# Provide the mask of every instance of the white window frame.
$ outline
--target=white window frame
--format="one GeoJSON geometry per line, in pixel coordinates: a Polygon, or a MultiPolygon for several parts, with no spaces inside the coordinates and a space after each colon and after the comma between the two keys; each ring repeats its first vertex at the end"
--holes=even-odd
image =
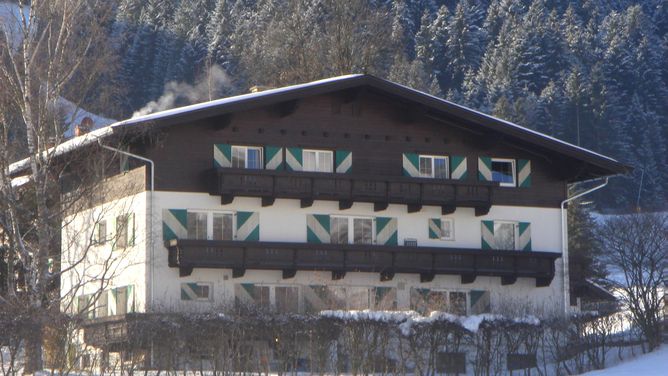
{"type": "MultiPolygon", "coordinates": [[[[446,308],[450,309],[452,303],[450,297],[450,293],[463,293],[465,298],[465,315],[469,315],[470,305],[470,300],[469,291],[458,289],[445,289],[437,288],[435,289],[430,289],[429,288],[430,292],[441,293],[445,293],[446,297],[446,308]]],[[[410,301],[410,295],[409,298],[410,301]]]]}
{"type": "Polygon", "coordinates": [[[213,283],[211,282],[198,281],[194,282],[184,282],[185,284],[190,283],[194,283],[198,285],[198,286],[203,285],[208,287],[209,289],[209,296],[205,298],[203,297],[197,297],[196,299],[190,300],[188,301],[193,302],[210,302],[214,300],[213,283]]]}
{"type": "MultiPolygon", "coordinates": [[[[518,221],[508,220],[495,220],[493,221],[494,227],[494,236],[496,237],[496,225],[499,224],[512,224],[514,227],[514,249],[512,249],[516,251],[519,250],[519,223],[518,221]]],[[[496,242],[496,238],[495,239],[495,244],[496,242]]]]}
{"type": "Polygon", "coordinates": [[[515,159],[509,158],[491,158],[491,163],[490,167],[493,181],[493,167],[492,167],[494,162],[507,162],[511,163],[512,169],[512,175],[513,179],[512,183],[504,182],[500,182],[500,186],[503,187],[516,187],[517,185],[517,175],[516,166],[517,164],[515,159]]]}
{"type": "MultiPolygon", "coordinates": [[[[248,163],[249,163],[248,153],[248,149],[259,150],[259,157],[260,167],[256,169],[264,169],[264,148],[261,146],[236,145],[235,145],[232,145],[231,148],[232,158],[234,158],[234,149],[243,150],[244,160],[244,169],[249,169],[248,163]]],[[[231,162],[233,163],[233,159],[231,162]]]]}
{"type": "Polygon", "coordinates": [[[329,150],[317,149],[302,149],[302,170],[306,172],[313,172],[332,173],[336,170],[334,164],[335,164],[334,155],[333,151],[329,150]],[[309,153],[307,152],[311,152],[315,153],[315,170],[305,170],[303,166],[304,159],[305,153],[309,153]],[[326,154],[330,156],[331,162],[331,171],[323,171],[321,170],[319,154],[326,154]]]}
{"type": "Polygon", "coordinates": [[[431,175],[423,175],[420,171],[420,177],[435,178],[435,163],[434,161],[436,158],[445,160],[446,172],[446,177],[437,179],[450,179],[450,175],[449,156],[445,155],[428,155],[420,154],[418,157],[418,171],[420,167],[420,160],[423,158],[429,158],[431,162],[431,175]]]}
{"type": "Polygon", "coordinates": [[[237,218],[236,212],[232,211],[209,210],[197,209],[187,209],[186,214],[195,213],[207,214],[207,219],[206,240],[213,240],[213,218],[214,214],[228,214],[232,215],[232,240],[236,240],[237,234],[236,228],[237,218]]]}
{"type": "Polygon", "coordinates": [[[446,222],[451,224],[450,225],[450,235],[449,237],[445,236],[441,237],[441,240],[448,241],[455,241],[455,219],[451,217],[446,217],[448,218],[441,218],[441,231],[444,235],[445,234],[444,227],[443,227],[446,222]]]}
{"type": "Polygon", "coordinates": [[[344,218],[348,220],[348,244],[359,244],[354,242],[354,219],[370,219],[372,224],[371,229],[372,240],[371,244],[376,244],[376,217],[353,215],[352,216],[346,215],[331,215],[330,218],[344,218]]]}

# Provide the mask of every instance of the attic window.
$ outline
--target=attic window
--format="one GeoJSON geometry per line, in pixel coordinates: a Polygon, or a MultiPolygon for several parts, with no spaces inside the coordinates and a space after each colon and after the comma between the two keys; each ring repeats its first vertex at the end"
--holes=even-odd
{"type": "Polygon", "coordinates": [[[516,163],[514,159],[510,159],[492,158],[491,164],[492,176],[492,181],[500,182],[500,186],[509,187],[516,187],[516,163]]]}
{"type": "Polygon", "coordinates": [[[263,168],[262,147],[242,146],[232,146],[232,168],[259,169],[263,168]]]}

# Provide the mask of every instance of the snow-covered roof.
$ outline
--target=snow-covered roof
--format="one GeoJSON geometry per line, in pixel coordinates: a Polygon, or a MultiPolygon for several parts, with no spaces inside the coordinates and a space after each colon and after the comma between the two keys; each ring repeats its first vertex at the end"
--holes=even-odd
{"type": "MultiPolygon", "coordinates": [[[[80,137],[69,140],[50,151],[59,154],[67,152],[108,136],[122,128],[138,126],[142,124],[149,126],[156,124],[168,125],[188,122],[208,117],[279,103],[310,96],[365,86],[381,92],[423,105],[438,112],[442,112],[460,119],[472,127],[482,127],[514,137],[549,150],[572,158],[579,159],[597,167],[596,176],[611,175],[628,172],[631,168],[620,163],[614,159],[541,133],[419,91],[405,86],[364,74],[353,74],[318,80],[312,82],[224,98],[144,115],[117,122],[80,137]]],[[[10,173],[26,168],[27,159],[11,165],[10,173]]]]}

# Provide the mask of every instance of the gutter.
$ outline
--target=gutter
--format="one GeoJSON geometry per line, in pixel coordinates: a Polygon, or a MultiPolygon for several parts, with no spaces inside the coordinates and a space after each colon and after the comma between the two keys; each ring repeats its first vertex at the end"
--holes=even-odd
{"type": "MultiPolygon", "coordinates": [[[[589,194],[604,187],[608,184],[609,177],[605,177],[605,182],[599,185],[580,193],[561,202],[561,249],[563,264],[563,282],[564,289],[563,293],[564,301],[564,311],[565,315],[568,315],[570,311],[570,291],[569,268],[568,245],[567,222],[567,218],[565,208],[566,204],[574,200],[589,194]]],[[[601,179],[593,179],[589,181],[599,180],[601,179]]]]}
{"type": "Polygon", "coordinates": [[[153,160],[125,151],[109,146],[102,144],[101,140],[97,139],[98,145],[104,149],[112,151],[148,163],[150,166],[150,181],[151,179],[150,188],[150,196],[148,201],[149,209],[148,207],[147,230],[147,236],[149,240],[150,254],[149,252],[150,260],[149,259],[150,266],[149,288],[150,298],[150,307],[153,308],[154,290],[154,251],[153,226],[153,202],[155,190],[154,179],[155,164],[153,160]]]}

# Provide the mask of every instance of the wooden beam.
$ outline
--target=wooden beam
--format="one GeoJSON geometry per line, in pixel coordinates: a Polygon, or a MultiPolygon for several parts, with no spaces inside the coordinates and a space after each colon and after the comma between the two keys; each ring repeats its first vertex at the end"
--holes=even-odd
{"type": "Polygon", "coordinates": [[[477,276],[474,274],[462,274],[461,277],[461,283],[464,284],[468,284],[473,283],[476,279],[477,276]]]}
{"type": "Polygon", "coordinates": [[[232,277],[235,278],[240,278],[244,276],[246,271],[246,269],[244,268],[233,268],[232,271],[232,277]]]}
{"type": "Polygon", "coordinates": [[[302,198],[300,201],[300,207],[303,208],[307,208],[312,206],[314,202],[315,201],[311,198],[302,198]]]}
{"type": "Polygon", "coordinates": [[[374,202],[374,211],[376,211],[376,212],[385,210],[388,208],[389,204],[388,202],[374,202]]]}
{"type": "Polygon", "coordinates": [[[420,273],[420,281],[421,283],[425,283],[432,282],[435,277],[435,273],[420,273]]]}
{"type": "Polygon", "coordinates": [[[489,212],[491,208],[491,204],[488,205],[475,207],[475,216],[483,216],[489,213],[489,212]]]}
{"type": "Polygon", "coordinates": [[[180,266],[179,267],[179,276],[182,277],[186,277],[191,275],[193,271],[193,267],[188,265],[182,265],[180,266]]]}
{"type": "Polygon", "coordinates": [[[221,204],[224,205],[230,204],[232,203],[234,199],[234,195],[223,194],[222,196],[221,194],[221,204]]]}
{"type": "Polygon", "coordinates": [[[407,212],[409,213],[413,213],[421,211],[422,207],[422,205],[420,204],[408,204],[407,207],[407,212]]]}
{"type": "Polygon", "coordinates": [[[282,278],[285,279],[290,279],[295,277],[297,270],[295,269],[286,269],[282,270],[282,278]]]}
{"type": "Polygon", "coordinates": [[[387,271],[382,271],[380,274],[380,280],[381,282],[390,281],[394,278],[395,274],[395,272],[390,270],[385,270],[387,271]]]}
{"type": "Polygon", "coordinates": [[[547,287],[551,284],[552,278],[549,278],[545,277],[543,278],[536,278],[535,281],[535,286],[538,287],[547,287]]]}
{"type": "Polygon", "coordinates": [[[343,210],[350,209],[352,206],[353,205],[353,201],[349,200],[340,200],[339,203],[339,210],[343,210]]]}
{"type": "Polygon", "coordinates": [[[332,271],[332,280],[340,280],[344,278],[346,274],[346,272],[344,271],[332,271]]]}
{"type": "Polygon", "coordinates": [[[262,197],[261,199],[261,203],[262,207],[266,207],[271,206],[273,205],[275,201],[275,197],[262,197]]]}
{"type": "Polygon", "coordinates": [[[515,275],[513,276],[502,276],[501,279],[501,284],[505,286],[506,285],[510,285],[514,284],[517,280],[517,276],[515,275]]]}
{"type": "Polygon", "coordinates": [[[446,215],[454,213],[456,210],[456,205],[442,205],[441,207],[441,211],[442,215],[446,215]]]}

